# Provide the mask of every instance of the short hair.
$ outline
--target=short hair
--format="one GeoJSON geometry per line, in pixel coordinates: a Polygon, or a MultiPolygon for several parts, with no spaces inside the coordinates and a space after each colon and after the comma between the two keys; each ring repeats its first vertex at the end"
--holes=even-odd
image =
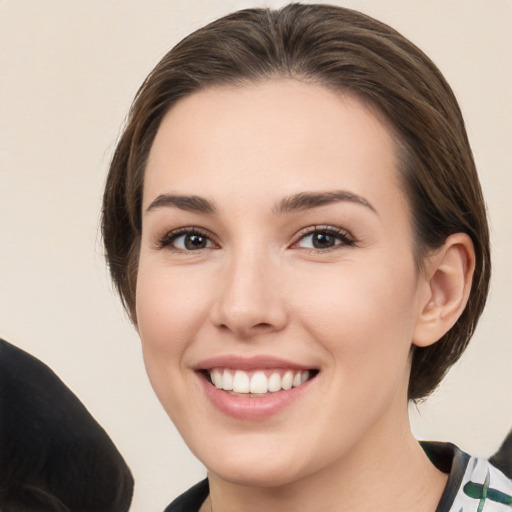
{"type": "Polygon", "coordinates": [[[462,115],[454,94],[439,70],[423,52],[391,27],[354,10],[328,5],[291,4],[280,9],[245,9],[223,17],[190,34],[165,55],[146,79],[137,93],[125,127],[112,159],[103,199],[102,232],[111,275],[127,311],[135,323],[135,291],[141,232],[141,206],[144,172],[149,152],[163,116],[181,99],[211,86],[234,85],[280,78],[294,78],[353,95],[374,106],[384,115],[396,143],[403,186],[411,207],[415,260],[419,269],[428,252],[441,247],[449,235],[460,232],[467,233],[473,242],[476,258],[472,287],[467,306],[454,326],[438,341],[429,347],[414,347],[408,398],[415,400],[429,396],[464,351],[473,333],[486,301],[490,276],[489,232],[484,201],[462,115]]]}

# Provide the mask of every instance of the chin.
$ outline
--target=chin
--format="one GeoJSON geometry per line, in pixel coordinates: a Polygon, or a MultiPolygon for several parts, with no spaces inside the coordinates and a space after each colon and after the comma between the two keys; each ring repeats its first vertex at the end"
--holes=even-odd
{"type": "Polygon", "coordinates": [[[304,475],[300,475],[295,472],[291,473],[289,464],[258,464],[259,467],[249,467],[252,465],[245,462],[238,465],[223,465],[220,467],[213,467],[208,469],[208,474],[213,473],[219,478],[234,485],[247,487],[274,488],[282,487],[300,479],[304,475]]]}
{"type": "Polygon", "coordinates": [[[315,460],[314,454],[308,453],[297,453],[297,443],[293,443],[287,448],[284,442],[274,442],[268,438],[268,442],[263,445],[255,440],[252,444],[252,449],[241,447],[239,443],[233,443],[229,446],[218,444],[223,448],[215,452],[198,450],[195,454],[207,468],[209,476],[214,475],[219,478],[234,485],[248,487],[275,488],[286,486],[307,476],[323,465],[325,459],[315,460]]]}

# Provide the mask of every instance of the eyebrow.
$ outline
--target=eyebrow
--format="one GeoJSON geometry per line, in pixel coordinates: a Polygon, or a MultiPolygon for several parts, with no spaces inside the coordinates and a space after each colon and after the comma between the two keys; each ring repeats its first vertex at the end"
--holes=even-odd
{"type": "Polygon", "coordinates": [[[172,207],[193,212],[209,214],[214,214],[218,211],[213,202],[200,196],[177,195],[165,194],[161,194],[153,201],[151,203],[146,210],[146,213],[159,208],[166,207],[172,207]]]}
{"type": "MultiPolygon", "coordinates": [[[[349,202],[361,205],[376,213],[376,209],[364,198],[358,195],[348,191],[340,190],[336,191],[312,192],[302,192],[282,199],[273,209],[273,214],[281,214],[310,209],[338,202],[349,202]]],[[[160,194],[148,207],[146,213],[159,208],[166,207],[172,207],[188,211],[207,214],[216,214],[218,210],[213,202],[203,197],[191,195],[160,194]]]]}
{"type": "Polygon", "coordinates": [[[364,206],[377,214],[377,210],[364,198],[352,192],[341,190],[336,191],[314,192],[302,192],[283,199],[274,209],[274,213],[289,213],[295,211],[305,210],[321,206],[344,201],[353,203],[364,206]]]}

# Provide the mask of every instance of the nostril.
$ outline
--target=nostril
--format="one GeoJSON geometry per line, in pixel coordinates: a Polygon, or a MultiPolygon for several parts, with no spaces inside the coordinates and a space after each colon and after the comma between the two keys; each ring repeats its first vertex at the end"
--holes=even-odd
{"type": "Polygon", "coordinates": [[[263,334],[275,330],[271,323],[261,322],[253,325],[242,326],[230,325],[225,323],[219,324],[218,328],[224,332],[232,331],[237,335],[243,338],[247,338],[259,334],[263,334]]]}
{"type": "Polygon", "coordinates": [[[241,299],[237,301],[231,300],[227,297],[222,300],[212,308],[211,315],[211,319],[213,324],[224,332],[229,331],[241,337],[249,337],[255,334],[261,334],[274,331],[281,331],[287,322],[287,314],[281,304],[260,300],[261,301],[254,300],[253,303],[244,303],[241,299]]]}
{"type": "Polygon", "coordinates": [[[272,327],[271,324],[267,323],[259,323],[255,325],[254,328],[265,329],[271,328],[272,327]]]}

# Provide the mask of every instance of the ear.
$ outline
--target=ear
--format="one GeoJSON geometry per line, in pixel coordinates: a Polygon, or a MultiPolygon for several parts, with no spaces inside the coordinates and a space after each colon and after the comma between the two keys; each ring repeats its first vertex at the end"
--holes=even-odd
{"type": "Polygon", "coordinates": [[[464,233],[457,233],[449,236],[441,248],[426,258],[422,275],[420,279],[424,280],[424,290],[419,305],[419,313],[412,340],[413,344],[419,347],[424,347],[432,344],[439,340],[456,322],[464,310],[469,297],[475,265],[475,254],[473,244],[469,236],[464,233]]]}

